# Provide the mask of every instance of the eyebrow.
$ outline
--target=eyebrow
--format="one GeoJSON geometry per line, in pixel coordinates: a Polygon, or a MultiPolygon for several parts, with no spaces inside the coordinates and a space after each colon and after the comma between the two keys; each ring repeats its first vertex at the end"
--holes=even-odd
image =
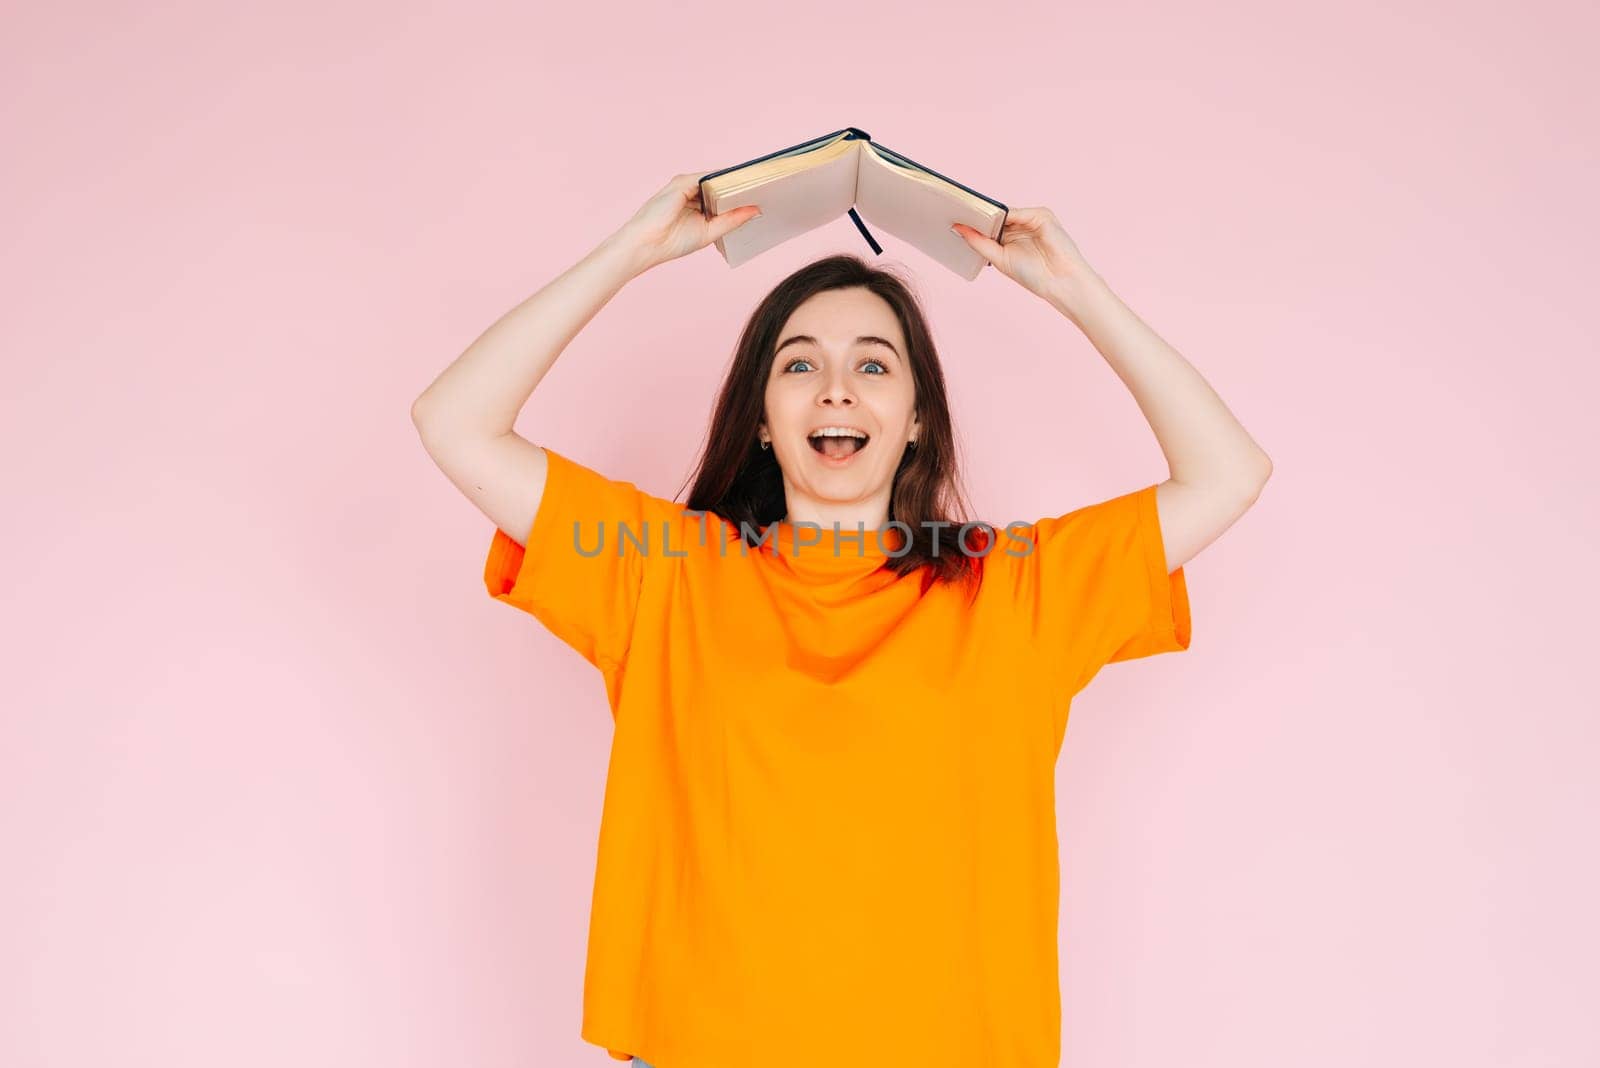
{"type": "MultiPolygon", "coordinates": [[[[872,335],[862,335],[855,338],[853,344],[871,344],[885,346],[899,358],[900,354],[894,345],[884,338],[872,335]]],[[[775,355],[791,344],[802,343],[817,343],[815,338],[809,335],[795,335],[786,339],[778,345],[775,351],[775,355]]]]}

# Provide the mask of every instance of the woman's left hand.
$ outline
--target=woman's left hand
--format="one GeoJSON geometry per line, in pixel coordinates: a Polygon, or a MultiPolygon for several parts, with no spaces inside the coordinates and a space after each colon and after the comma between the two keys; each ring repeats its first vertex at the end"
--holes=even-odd
{"type": "Polygon", "coordinates": [[[1076,282],[1094,273],[1071,238],[1051,210],[1045,207],[1010,208],[998,242],[961,223],[952,224],[952,229],[999,271],[1037,295],[1048,299],[1059,286],[1076,282]]]}

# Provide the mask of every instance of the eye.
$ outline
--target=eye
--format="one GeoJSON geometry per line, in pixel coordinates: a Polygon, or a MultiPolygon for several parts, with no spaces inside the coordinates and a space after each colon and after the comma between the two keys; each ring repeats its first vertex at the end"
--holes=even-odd
{"type": "MultiPolygon", "coordinates": [[[[871,366],[878,369],[870,373],[874,375],[883,375],[889,373],[889,368],[884,362],[876,359],[869,359],[862,364],[863,370],[871,366]]],[[[811,363],[810,359],[803,357],[798,357],[785,364],[784,372],[794,371],[798,365],[806,364],[809,369],[811,363]]]]}

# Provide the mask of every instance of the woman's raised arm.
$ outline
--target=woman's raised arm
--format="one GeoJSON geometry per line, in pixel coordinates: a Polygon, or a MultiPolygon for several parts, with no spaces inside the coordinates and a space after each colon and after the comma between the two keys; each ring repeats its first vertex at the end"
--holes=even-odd
{"type": "Polygon", "coordinates": [[[411,415],[426,450],[448,478],[502,530],[521,539],[529,531],[543,492],[548,462],[543,449],[514,433],[515,418],[567,344],[627,282],[653,267],[703,247],[759,213],[754,206],[738,208],[708,220],[702,215],[697,173],[676,175],[623,225],[574,265],[499,319],[436,377],[412,404],[411,415]]]}
{"type": "Polygon", "coordinates": [[[1042,207],[1011,209],[998,242],[959,222],[951,227],[999,271],[1042,298],[1078,326],[1128,388],[1155,435],[1168,463],[1171,476],[1157,487],[1156,502],[1168,572],[1175,571],[1213,541],[1251,507],[1271,474],[1272,462],[1192,364],[1148,326],[1110,288],[1088,263],[1052,211],[1042,207]]]}

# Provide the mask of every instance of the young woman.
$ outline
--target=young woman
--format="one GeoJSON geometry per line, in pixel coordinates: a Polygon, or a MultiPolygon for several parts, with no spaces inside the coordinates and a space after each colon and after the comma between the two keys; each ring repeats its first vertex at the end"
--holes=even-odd
{"type": "Polygon", "coordinates": [[[959,507],[953,437],[940,363],[921,308],[899,278],[850,256],[832,256],[796,270],[760,302],[741,335],[687,502],[674,502],[605,476],[512,430],[518,412],[570,340],[630,278],[705,246],[757,214],[752,206],[704,220],[695,173],[678,175],[587,256],[493,325],[416,399],[412,418],[438,467],[496,524],[483,575],[490,595],[531,613],[602,672],[615,726],[598,853],[584,987],[582,1037],[646,1068],[918,1066],[922,1068],[1046,1068],[1060,1057],[1054,771],[1071,700],[1106,663],[1188,648],[1191,625],[1183,565],[1252,506],[1271,463],[1194,368],[1136,317],[1093,271],[1049,209],[1013,209],[999,241],[957,230],[990,264],[1081,328],[1134,395],[1170,465],[1167,480],[1037,521],[974,526],[959,507]]]}

